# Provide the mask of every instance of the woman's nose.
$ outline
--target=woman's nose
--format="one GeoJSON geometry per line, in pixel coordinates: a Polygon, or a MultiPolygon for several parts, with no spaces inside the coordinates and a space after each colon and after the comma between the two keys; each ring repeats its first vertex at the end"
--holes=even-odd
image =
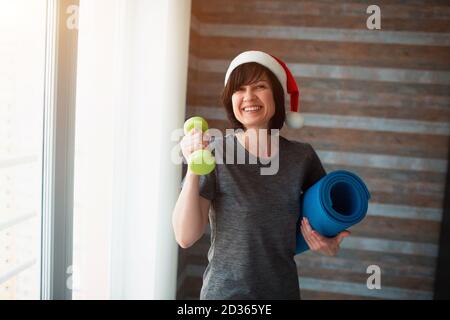
{"type": "Polygon", "coordinates": [[[249,101],[253,100],[253,99],[255,96],[253,91],[252,88],[248,87],[245,89],[244,96],[244,101],[249,101]]]}

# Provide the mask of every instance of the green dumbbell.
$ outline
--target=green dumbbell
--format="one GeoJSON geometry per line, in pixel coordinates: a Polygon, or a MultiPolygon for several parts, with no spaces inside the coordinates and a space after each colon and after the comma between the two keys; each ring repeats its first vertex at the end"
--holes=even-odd
{"type": "MultiPolygon", "coordinates": [[[[195,151],[189,156],[188,163],[189,169],[194,173],[198,175],[205,175],[209,173],[214,170],[215,166],[215,159],[211,152],[205,149],[195,151]]],[[[204,132],[208,130],[208,125],[205,119],[201,117],[196,116],[191,118],[187,120],[184,125],[184,133],[187,134],[193,129],[196,128],[204,132]]]]}

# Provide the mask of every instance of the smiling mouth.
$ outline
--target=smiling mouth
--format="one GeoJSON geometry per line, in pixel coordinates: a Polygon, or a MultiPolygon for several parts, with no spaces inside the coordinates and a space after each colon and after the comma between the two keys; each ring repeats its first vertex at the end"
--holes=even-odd
{"type": "Polygon", "coordinates": [[[262,108],[262,106],[250,106],[242,108],[243,111],[247,113],[251,113],[260,111],[262,108]]]}

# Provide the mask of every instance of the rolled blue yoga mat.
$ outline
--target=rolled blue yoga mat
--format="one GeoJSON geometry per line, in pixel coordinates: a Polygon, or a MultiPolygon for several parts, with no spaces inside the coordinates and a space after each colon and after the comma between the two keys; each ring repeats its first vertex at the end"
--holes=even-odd
{"type": "Polygon", "coordinates": [[[351,172],[343,170],[337,170],[326,175],[307,190],[302,196],[300,206],[301,210],[297,224],[296,254],[301,253],[309,249],[309,248],[300,231],[300,223],[303,216],[306,216],[312,228],[322,235],[328,237],[334,237],[340,232],[360,222],[366,215],[368,208],[368,202],[370,198],[370,194],[364,182],[358,176],[351,172]]]}

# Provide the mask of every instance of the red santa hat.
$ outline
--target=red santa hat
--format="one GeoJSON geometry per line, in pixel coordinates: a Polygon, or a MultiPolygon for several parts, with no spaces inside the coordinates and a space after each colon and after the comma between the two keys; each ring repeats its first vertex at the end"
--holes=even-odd
{"type": "Polygon", "coordinates": [[[286,115],[286,124],[292,128],[301,128],[304,123],[304,117],[298,112],[299,106],[299,91],[295,79],[285,63],[278,58],[261,51],[246,51],[235,57],[231,62],[225,76],[225,85],[227,84],[229,77],[234,69],[243,64],[246,63],[254,62],[264,66],[273,72],[273,73],[279,81],[282,86],[285,95],[290,95],[290,111],[286,115]]]}

